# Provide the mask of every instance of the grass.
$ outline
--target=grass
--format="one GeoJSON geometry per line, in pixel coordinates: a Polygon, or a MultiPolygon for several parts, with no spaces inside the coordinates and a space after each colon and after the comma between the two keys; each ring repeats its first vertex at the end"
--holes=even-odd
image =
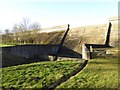
{"type": "Polygon", "coordinates": [[[42,62],[36,63],[26,64],[15,66],[13,66],[5,68],[2,69],[2,87],[5,88],[13,88],[11,87],[18,88],[45,88],[49,86],[54,83],[63,76],[64,76],[73,71],[76,69],[81,65],[79,61],[53,61],[55,62],[51,61],[47,61],[49,62],[42,62]]]}
{"type": "MultiPolygon", "coordinates": [[[[81,65],[79,61],[75,61],[71,60],[72,61],[64,60],[62,61],[56,61],[40,62],[36,63],[26,64],[4,68],[2,70],[2,87],[7,88],[12,88],[10,87],[19,88],[45,88],[53,84],[54,83],[63,76],[65,76],[69,73],[74,71],[76,69],[81,65]]],[[[118,58],[114,58],[110,57],[108,58],[102,58],[94,59],[90,60],[85,68],[80,72],[76,75],[70,78],[70,79],[58,86],[57,87],[56,89],[61,88],[88,88],[86,89],[93,88],[102,88],[102,89],[106,88],[110,88],[115,89],[113,88],[118,88],[118,58]]]]}
{"type": "Polygon", "coordinates": [[[75,76],[71,78],[67,81],[63,83],[59,86],[56,88],[118,88],[118,58],[105,58],[101,59],[96,59],[90,60],[88,64],[83,71],[80,72],[75,76]]]}
{"type": "Polygon", "coordinates": [[[13,46],[15,45],[10,44],[12,45],[8,44],[0,44],[0,47],[4,47],[13,46]]]}

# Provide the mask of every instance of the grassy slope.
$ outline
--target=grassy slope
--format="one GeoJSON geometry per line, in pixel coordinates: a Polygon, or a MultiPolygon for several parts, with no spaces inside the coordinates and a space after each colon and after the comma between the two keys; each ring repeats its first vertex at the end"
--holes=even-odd
{"type": "Polygon", "coordinates": [[[80,66],[80,62],[78,61],[53,61],[55,62],[50,61],[48,62],[41,62],[37,63],[27,64],[16,66],[9,67],[5,68],[2,69],[2,86],[6,88],[14,87],[15,88],[43,88],[47,87],[52,84],[59,79],[60,79],[60,77],[64,76],[69,73],[73,71],[80,66]]]}
{"type": "Polygon", "coordinates": [[[90,60],[88,64],[83,71],[79,73],[75,76],[71,78],[67,81],[63,83],[59,86],[56,88],[117,88],[118,86],[118,58],[107,58],[105,59],[96,59],[90,60]]]}

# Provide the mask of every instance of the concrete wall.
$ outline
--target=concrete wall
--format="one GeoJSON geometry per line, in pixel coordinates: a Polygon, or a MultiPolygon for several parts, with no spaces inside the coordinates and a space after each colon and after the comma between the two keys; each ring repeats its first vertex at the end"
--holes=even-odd
{"type": "Polygon", "coordinates": [[[82,46],[82,59],[87,60],[91,59],[90,58],[90,52],[84,43],[82,46]]]}
{"type": "Polygon", "coordinates": [[[57,51],[58,49],[58,45],[18,45],[18,46],[4,47],[2,49],[3,54],[4,53],[8,53],[19,56],[27,58],[28,57],[34,57],[36,55],[48,55],[46,56],[50,55],[54,55],[57,51]]]}
{"type": "MultiPolygon", "coordinates": [[[[75,39],[73,38],[78,39],[79,37],[79,41],[82,40],[81,43],[92,44],[104,44],[106,40],[106,34],[107,36],[109,22],[105,24],[96,25],[88,26],[87,26],[75,28],[72,28],[70,32],[69,33],[69,39],[75,39]]],[[[110,38],[110,45],[112,46],[116,46],[114,45],[118,43],[116,43],[118,40],[118,22],[116,19],[113,23],[113,21],[110,21],[112,25],[111,29],[110,38]]]]}
{"type": "MultiPolygon", "coordinates": [[[[108,19],[108,23],[101,24],[88,26],[85,26],[73,28],[70,27],[70,31],[69,31],[65,41],[64,44],[67,47],[76,51],[76,52],[83,53],[81,52],[82,50],[82,44],[105,44],[106,40],[106,36],[108,31],[109,22],[111,22],[112,25],[111,30],[110,36],[110,40],[109,44],[112,46],[117,46],[118,44],[118,33],[120,25],[118,28],[118,19],[117,17],[113,17],[108,19]]],[[[51,42],[48,42],[51,41],[52,41],[52,43],[52,44],[56,44],[56,41],[58,45],[59,44],[64,33],[63,31],[57,31],[56,33],[57,33],[56,35],[55,33],[55,32],[50,32],[49,33],[45,32],[44,31],[45,36],[48,36],[49,35],[48,39],[46,37],[46,41],[47,40],[50,40],[48,41],[46,42],[48,43],[44,42],[45,40],[44,39],[40,40],[43,41],[42,43],[49,44],[51,44],[51,42]],[[59,33],[62,33],[60,36],[59,33]],[[52,37],[52,40],[50,38],[52,37]],[[57,35],[58,34],[58,36],[57,35]]],[[[41,32],[41,38],[42,36],[43,32],[42,34],[41,32]]]]}
{"type": "MultiPolygon", "coordinates": [[[[108,23],[96,25],[87,26],[72,28],[70,28],[70,30],[68,34],[64,43],[65,46],[74,50],[80,53],[83,53],[81,52],[82,50],[82,44],[105,44],[106,40],[106,36],[108,31],[109,22],[111,22],[112,25],[111,30],[110,36],[110,40],[109,44],[112,46],[117,46],[118,44],[118,30],[119,32],[118,23],[118,18],[113,17],[113,18],[108,19],[108,23]]],[[[51,44],[55,44],[54,42],[58,41],[59,40],[59,43],[61,39],[60,38],[64,37],[63,36],[63,34],[59,36],[54,37],[56,38],[51,38],[53,39],[53,43],[51,44]]],[[[49,35],[52,34],[51,35],[50,37],[54,36],[54,32],[50,32],[49,35]]],[[[45,36],[47,36],[48,35],[47,31],[46,33],[44,31],[44,34],[46,34],[45,36]]],[[[57,31],[56,33],[61,33],[61,31],[57,31]]],[[[43,32],[42,34],[41,32],[41,38],[42,36],[43,32]]],[[[50,44],[49,40],[48,43],[50,44]]],[[[45,43],[44,40],[43,43],[45,43]]]]}
{"type": "Polygon", "coordinates": [[[82,50],[82,44],[85,44],[83,43],[88,44],[104,44],[106,39],[107,27],[109,25],[105,24],[102,24],[104,25],[97,25],[89,26],[74,28],[72,28],[69,33],[67,39],[66,37],[67,41],[66,39],[65,44],[67,47],[71,47],[70,48],[75,50],[76,51],[80,53],[83,53],[81,52],[82,50]]]}
{"type": "Polygon", "coordinates": [[[2,47],[2,51],[0,51],[0,56],[2,56],[1,63],[2,61],[2,67],[12,66],[14,65],[18,65],[22,64],[35,62],[46,61],[51,60],[51,57],[50,59],[49,55],[53,55],[57,52],[58,46],[59,45],[19,45],[15,46],[7,47],[2,47]]]}
{"type": "Polygon", "coordinates": [[[110,39],[110,44],[111,46],[115,46],[118,45],[119,37],[118,39],[120,28],[119,21],[120,23],[120,17],[112,17],[110,18],[109,19],[109,20],[112,24],[111,32],[110,39]]]}
{"type": "MultiPolygon", "coordinates": [[[[108,31],[109,22],[111,22],[112,26],[111,28],[110,39],[110,44],[111,46],[115,46],[118,45],[118,30],[119,32],[118,23],[118,18],[113,17],[113,18],[108,19],[108,23],[101,24],[88,26],[84,26],[73,28],[70,27],[70,31],[69,31],[64,44],[65,46],[75,50],[81,52],[82,44],[86,43],[87,44],[105,44],[106,40],[106,36],[108,31]]],[[[46,32],[48,31],[52,29],[53,28],[46,28],[44,32],[42,31],[38,33],[40,33],[40,37],[39,37],[41,45],[42,44],[60,44],[62,38],[64,34],[65,30],[67,30],[67,24],[65,28],[65,25],[64,28],[62,27],[63,28],[59,27],[62,29],[65,29],[63,30],[58,30],[59,28],[58,26],[55,30],[55,27],[53,32],[53,30],[50,32],[46,32]]]]}
{"type": "Polygon", "coordinates": [[[66,56],[67,60],[69,58],[80,58],[78,59],[82,58],[82,55],[68,48],[63,46],[59,53],[57,53],[59,46],[60,45],[41,45],[33,44],[35,45],[31,44],[32,45],[28,44],[30,45],[21,45],[6,47],[2,47],[2,51],[0,51],[0,53],[2,57],[2,66],[4,67],[9,66],[22,64],[35,62],[46,61],[53,60],[53,56],[52,58],[51,56],[59,55],[58,56],[62,58],[60,59],[64,59],[66,56]]]}

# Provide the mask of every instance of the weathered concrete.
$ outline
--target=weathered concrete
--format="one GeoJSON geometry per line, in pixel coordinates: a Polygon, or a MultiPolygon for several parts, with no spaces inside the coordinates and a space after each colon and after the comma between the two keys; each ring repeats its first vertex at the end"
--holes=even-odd
{"type": "Polygon", "coordinates": [[[20,45],[8,47],[2,47],[2,51],[0,53],[2,54],[1,56],[3,57],[2,60],[3,67],[6,66],[21,64],[34,62],[43,61],[53,60],[54,59],[50,56],[56,56],[61,57],[61,59],[63,58],[64,60],[64,56],[66,58],[81,58],[82,56],[82,55],[66,47],[62,46],[59,52],[60,53],[57,53],[59,46],[60,45],[41,45],[33,44],[35,45],[31,44],[33,45],[28,44],[30,45],[20,45]]]}
{"type": "MultiPolygon", "coordinates": [[[[118,45],[118,33],[120,25],[119,27],[118,24],[118,18],[113,18],[112,22],[110,18],[110,20],[108,20],[108,23],[96,25],[86,26],[78,27],[74,28],[70,28],[70,30],[65,40],[64,45],[65,46],[79,53],[83,53],[81,52],[82,50],[82,44],[105,44],[106,40],[106,38],[108,31],[109,22],[111,22],[112,27],[111,25],[111,27],[109,45],[114,47],[118,45]]],[[[63,31],[57,31],[56,33],[54,32],[48,32],[50,33],[46,32],[40,34],[40,35],[42,39],[41,40],[41,44],[59,44],[64,33],[63,31]]]]}
{"type": "Polygon", "coordinates": [[[4,47],[2,48],[2,52],[4,52],[12,54],[23,57],[27,57],[25,58],[29,57],[33,57],[35,55],[53,55],[57,52],[58,48],[58,45],[34,45],[30,44],[32,45],[28,44],[30,45],[20,45],[8,47],[4,47]]]}
{"type": "Polygon", "coordinates": [[[61,57],[78,58],[81,58],[81,55],[78,53],[66,47],[62,46],[62,47],[59,53],[57,53],[59,46],[60,45],[37,45],[33,44],[35,45],[31,45],[27,44],[29,45],[22,45],[7,47],[3,47],[2,49],[2,53],[7,53],[23,57],[27,58],[28,57],[33,57],[37,55],[41,55],[39,56],[45,55],[50,56],[48,55],[55,56],[56,54],[61,57]]]}
{"type": "Polygon", "coordinates": [[[87,60],[91,59],[90,58],[90,51],[86,46],[84,43],[82,46],[82,59],[87,60]]]}

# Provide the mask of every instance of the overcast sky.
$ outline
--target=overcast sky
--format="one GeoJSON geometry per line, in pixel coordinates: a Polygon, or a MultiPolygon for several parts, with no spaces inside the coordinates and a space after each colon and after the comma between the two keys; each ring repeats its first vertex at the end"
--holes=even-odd
{"type": "Polygon", "coordinates": [[[29,19],[33,22],[38,22],[40,23],[42,27],[47,27],[56,25],[69,24],[72,26],[82,26],[100,24],[106,22],[108,22],[108,18],[114,16],[118,16],[118,1],[120,0],[0,0],[0,30],[9,29],[11,29],[14,24],[17,23],[21,22],[23,17],[31,18],[29,19]]]}

